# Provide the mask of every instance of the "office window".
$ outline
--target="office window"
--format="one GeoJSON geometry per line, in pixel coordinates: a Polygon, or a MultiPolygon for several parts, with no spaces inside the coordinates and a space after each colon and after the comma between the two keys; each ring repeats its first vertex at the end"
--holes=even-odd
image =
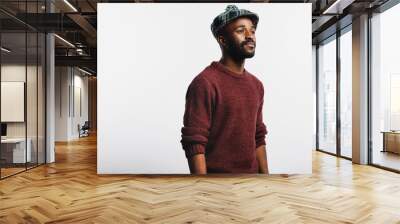
{"type": "Polygon", "coordinates": [[[335,36],[331,38],[331,40],[319,45],[318,52],[318,115],[319,119],[318,126],[318,148],[321,150],[332,153],[336,153],[336,83],[336,41],[335,36]]]}
{"type": "Polygon", "coordinates": [[[348,27],[347,32],[345,31],[340,37],[340,122],[341,120],[340,129],[340,140],[341,145],[340,150],[341,156],[344,156],[350,158],[352,157],[352,36],[351,27],[348,27]]]}
{"type": "Polygon", "coordinates": [[[372,139],[372,163],[378,165],[396,170],[400,170],[400,65],[399,61],[400,55],[400,34],[398,31],[398,27],[400,19],[400,5],[397,5],[382,13],[373,15],[371,19],[372,44],[371,55],[372,60],[371,85],[371,101],[372,107],[371,115],[372,123],[371,127],[372,139]]]}

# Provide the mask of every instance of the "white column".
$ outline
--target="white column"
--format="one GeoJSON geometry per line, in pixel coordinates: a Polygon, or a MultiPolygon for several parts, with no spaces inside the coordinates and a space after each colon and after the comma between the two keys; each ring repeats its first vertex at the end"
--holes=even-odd
{"type": "Polygon", "coordinates": [[[353,97],[352,102],[352,162],[359,164],[368,164],[368,81],[368,15],[364,14],[357,18],[353,19],[352,30],[352,64],[353,62],[352,71],[352,93],[353,97]]]}
{"type": "MultiPolygon", "coordinates": [[[[47,61],[46,68],[46,163],[50,163],[55,162],[55,147],[54,143],[55,127],[55,47],[54,34],[50,33],[46,35],[46,63],[47,61]]],[[[47,12],[54,12],[54,7],[52,3],[48,0],[46,6],[48,8],[47,12]]]]}
{"type": "Polygon", "coordinates": [[[46,54],[47,66],[47,74],[46,78],[47,86],[46,98],[47,96],[46,121],[46,131],[47,129],[46,136],[46,141],[47,145],[46,152],[46,163],[51,163],[55,161],[55,148],[54,144],[55,124],[55,74],[54,70],[55,64],[55,57],[54,50],[55,46],[54,41],[54,34],[47,34],[46,38],[47,42],[46,43],[47,50],[46,54]]]}

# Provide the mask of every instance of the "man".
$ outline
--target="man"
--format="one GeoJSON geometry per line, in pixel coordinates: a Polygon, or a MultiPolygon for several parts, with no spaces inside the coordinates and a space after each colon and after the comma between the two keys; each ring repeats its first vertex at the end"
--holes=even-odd
{"type": "Polygon", "coordinates": [[[220,173],[268,173],[268,169],[265,142],[267,131],[262,118],[262,112],[264,91],[262,83],[254,76],[244,69],[245,58],[254,57],[256,44],[255,31],[259,20],[258,15],[247,10],[239,9],[233,5],[229,5],[224,12],[217,16],[211,25],[212,32],[221,48],[222,56],[219,62],[213,62],[194,78],[187,90],[184,123],[181,142],[189,163],[190,173],[195,174],[220,173]]]}

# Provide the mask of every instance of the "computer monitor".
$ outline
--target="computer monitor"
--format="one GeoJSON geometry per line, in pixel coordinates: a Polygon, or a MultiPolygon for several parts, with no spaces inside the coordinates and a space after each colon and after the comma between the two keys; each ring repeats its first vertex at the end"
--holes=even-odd
{"type": "Polygon", "coordinates": [[[1,136],[7,136],[7,124],[5,123],[1,123],[1,136]]]}

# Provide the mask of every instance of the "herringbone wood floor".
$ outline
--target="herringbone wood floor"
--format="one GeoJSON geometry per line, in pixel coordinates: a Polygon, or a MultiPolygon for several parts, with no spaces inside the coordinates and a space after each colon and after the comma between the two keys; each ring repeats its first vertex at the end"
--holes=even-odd
{"type": "Polygon", "coordinates": [[[56,163],[40,167],[4,180],[0,181],[0,223],[173,223],[344,223],[400,223],[400,175],[368,166],[353,165],[351,162],[318,152],[314,152],[313,175],[282,176],[278,175],[264,176],[250,175],[201,177],[197,176],[97,176],[96,171],[96,138],[90,137],[83,140],[56,145],[56,163]]]}

